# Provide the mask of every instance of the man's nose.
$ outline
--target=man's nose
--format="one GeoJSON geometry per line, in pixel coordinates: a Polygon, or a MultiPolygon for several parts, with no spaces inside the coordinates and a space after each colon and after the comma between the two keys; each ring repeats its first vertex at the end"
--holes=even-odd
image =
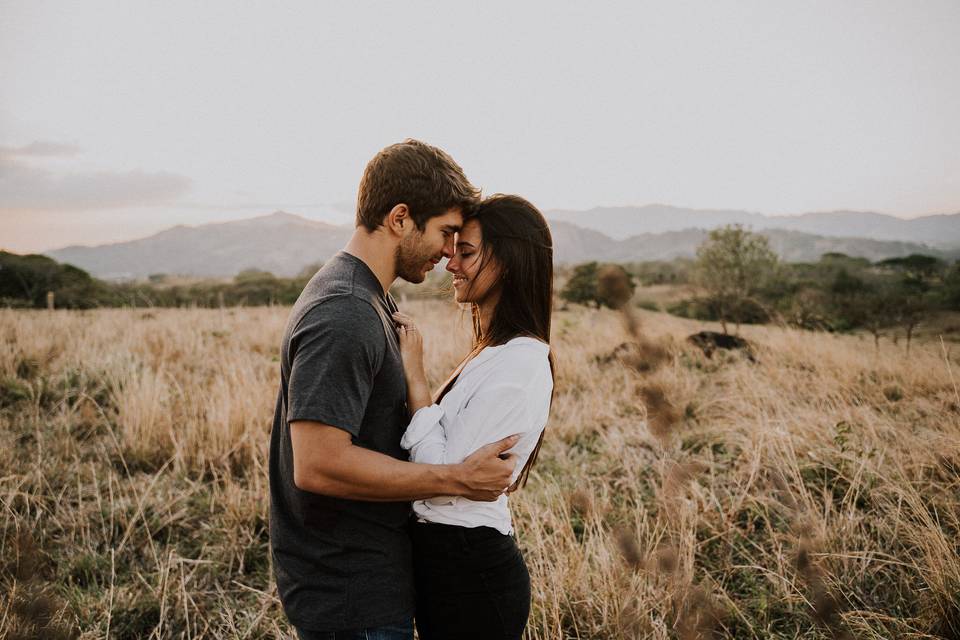
{"type": "Polygon", "coordinates": [[[453,257],[455,251],[453,238],[450,238],[444,245],[442,252],[443,256],[449,259],[453,257]]]}

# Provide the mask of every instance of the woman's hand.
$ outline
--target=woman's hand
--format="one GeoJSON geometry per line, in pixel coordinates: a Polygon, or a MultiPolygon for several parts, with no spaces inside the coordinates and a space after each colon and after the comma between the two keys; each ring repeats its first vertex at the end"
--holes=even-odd
{"type": "Polygon", "coordinates": [[[408,391],[408,408],[412,416],[418,409],[432,404],[423,364],[423,338],[412,318],[405,314],[396,311],[392,316],[399,329],[399,341],[408,391]]]}
{"type": "Polygon", "coordinates": [[[409,379],[423,373],[423,339],[415,323],[411,317],[400,312],[394,312],[392,317],[398,328],[400,349],[406,376],[409,379]]]}

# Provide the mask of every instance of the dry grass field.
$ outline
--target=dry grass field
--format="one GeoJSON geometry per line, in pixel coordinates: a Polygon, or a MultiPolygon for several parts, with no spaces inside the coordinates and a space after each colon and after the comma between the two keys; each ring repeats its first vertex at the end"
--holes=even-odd
{"type": "MultiPolygon", "coordinates": [[[[558,364],[557,392],[541,458],[527,487],[512,498],[518,534],[535,585],[529,640],[640,638],[960,639],[960,346],[925,338],[910,351],[885,341],[877,353],[870,339],[747,326],[741,332],[755,345],[753,355],[721,351],[709,358],[684,338],[707,325],[642,311],[636,340],[613,311],[557,311],[553,342],[558,364]]],[[[0,311],[0,638],[281,638],[289,635],[273,586],[268,552],[266,454],[278,378],[278,346],[287,308],[219,310],[0,311]]],[[[429,374],[440,381],[466,348],[468,323],[449,302],[408,303],[427,339],[429,374]]]]}

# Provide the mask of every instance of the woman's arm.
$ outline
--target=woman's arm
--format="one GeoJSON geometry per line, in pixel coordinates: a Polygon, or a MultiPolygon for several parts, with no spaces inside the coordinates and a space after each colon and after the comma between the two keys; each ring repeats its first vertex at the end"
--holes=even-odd
{"type": "Polygon", "coordinates": [[[411,452],[411,461],[431,464],[443,464],[442,460],[446,458],[446,435],[440,422],[443,415],[442,408],[432,403],[423,365],[423,339],[411,317],[398,312],[393,314],[393,319],[398,323],[400,347],[407,387],[407,406],[412,418],[401,441],[401,447],[411,452]]]}
{"type": "Polygon", "coordinates": [[[414,416],[401,441],[401,447],[409,451],[413,462],[436,464],[450,464],[465,459],[471,452],[487,443],[500,439],[497,434],[520,435],[533,427],[526,411],[527,393],[522,387],[511,384],[503,384],[491,379],[477,390],[467,401],[465,406],[448,420],[451,426],[449,436],[441,421],[445,411],[437,404],[420,409],[414,416]]]}
{"type": "Polygon", "coordinates": [[[423,365],[423,338],[413,321],[410,317],[397,311],[392,317],[399,327],[399,338],[401,354],[407,386],[407,404],[409,413],[413,416],[421,409],[432,404],[429,388],[423,365]]]}
{"type": "Polygon", "coordinates": [[[528,414],[527,405],[530,400],[526,387],[513,379],[508,382],[494,375],[480,385],[447,422],[451,426],[449,435],[443,425],[444,410],[438,404],[432,404],[423,367],[423,340],[412,319],[404,314],[396,312],[393,317],[400,327],[399,340],[408,390],[408,409],[413,416],[401,440],[401,447],[410,452],[411,462],[434,464],[451,464],[464,460],[470,453],[486,444],[510,435],[521,434],[535,428],[528,414]]]}
{"type": "Polygon", "coordinates": [[[401,447],[410,452],[410,461],[429,464],[444,464],[447,457],[447,435],[441,423],[443,411],[439,405],[431,405],[422,408],[416,412],[401,439],[401,447]]]}

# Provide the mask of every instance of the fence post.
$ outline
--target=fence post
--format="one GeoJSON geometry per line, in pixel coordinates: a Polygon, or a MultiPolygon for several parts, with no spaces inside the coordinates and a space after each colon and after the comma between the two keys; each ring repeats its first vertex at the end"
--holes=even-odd
{"type": "Polygon", "coordinates": [[[47,309],[52,311],[55,307],[55,293],[52,291],[47,291],[46,297],[47,309]]]}

